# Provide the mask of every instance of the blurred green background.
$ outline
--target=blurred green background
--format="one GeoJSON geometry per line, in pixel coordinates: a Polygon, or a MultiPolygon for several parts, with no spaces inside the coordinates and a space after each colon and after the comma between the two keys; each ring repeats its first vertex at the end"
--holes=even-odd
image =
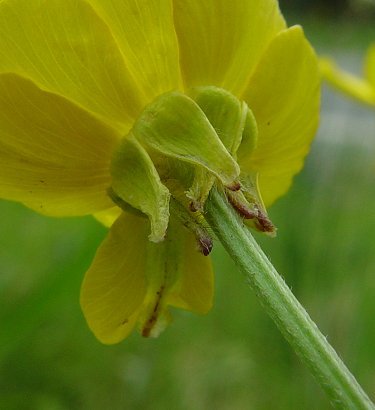
{"type": "MultiPolygon", "coordinates": [[[[156,340],[143,339],[136,333],[118,346],[104,346],[97,342],[86,326],[79,307],[79,290],[82,277],[106,231],[90,217],[64,220],[44,218],[16,204],[2,201],[0,209],[0,409],[13,410],[114,409],[173,409],[180,410],[220,409],[330,409],[328,401],[259,306],[253,294],[217,243],[214,253],[216,272],[216,301],[212,311],[205,317],[174,310],[174,323],[156,340]]],[[[371,396],[375,398],[375,113],[324,89],[321,127],[303,172],[296,179],[292,190],[269,211],[279,230],[277,239],[259,238],[264,249],[299,299],[371,396]]],[[[309,38],[320,53],[333,55],[347,68],[359,73],[363,54],[370,41],[375,39],[375,26],[367,13],[363,14],[354,2],[340,2],[345,8],[332,19],[332,8],[327,11],[308,6],[311,2],[284,0],[288,23],[302,22],[309,38]],[[303,16],[297,14],[298,7],[307,7],[303,16]]]]}

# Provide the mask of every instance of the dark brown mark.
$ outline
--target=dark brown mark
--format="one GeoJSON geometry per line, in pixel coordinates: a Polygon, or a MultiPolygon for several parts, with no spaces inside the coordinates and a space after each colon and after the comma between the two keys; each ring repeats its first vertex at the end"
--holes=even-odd
{"type": "Polygon", "coordinates": [[[200,208],[198,203],[196,202],[198,201],[191,201],[189,204],[189,210],[194,213],[198,211],[200,208]]]}
{"type": "Polygon", "coordinates": [[[153,311],[150,317],[145,324],[142,330],[142,336],[145,337],[149,337],[154,326],[158,318],[158,311],[160,303],[164,289],[164,285],[163,284],[157,292],[156,291],[157,298],[156,302],[154,306],[153,311]]]}
{"type": "Polygon", "coordinates": [[[252,219],[257,218],[258,214],[259,213],[249,208],[246,204],[236,201],[234,197],[230,195],[228,195],[228,199],[230,203],[240,215],[246,219],[252,219]]]}
{"type": "Polygon", "coordinates": [[[213,242],[211,238],[206,236],[202,237],[199,237],[198,239],[198,243],[200,250],[200,251],[204,256],[208,256],[212,250],[213,246],[213,242]]]}
{"type": "Polygon", "coordinates": [[[226,188],[227,188],[231,191],[239,191],[241,189],[241,185],[240,182],[236,181],[235,181],[229,185],[226,186],[226,188]]]}
{"type": "Polygon", "coordinates": [[[275,231],[275,227],[270,220],[267,215],[264,214],[264,213],[259,210],[258,209],[258,213],[257,220],[259,224],[257,224],[258,229],[259,229],[263,232],[273,232],[275,231]]]}

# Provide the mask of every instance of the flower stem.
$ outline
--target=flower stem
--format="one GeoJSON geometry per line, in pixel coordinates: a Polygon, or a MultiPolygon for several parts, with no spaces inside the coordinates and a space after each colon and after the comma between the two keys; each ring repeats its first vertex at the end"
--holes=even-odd
{"type": "Polygon", "coordinates": [[[375,409],[374,405],[332,347],[330,345],[263,252],[249,231],[243,224],[239,217],[229,204],[225,197],[216,190],[212,190],[210,197],[206,204],[206,218],[227,251],[245,276],[266,311],[276,324],[284,336],[327,394],[333,406],[339,409],[375,409]]]}

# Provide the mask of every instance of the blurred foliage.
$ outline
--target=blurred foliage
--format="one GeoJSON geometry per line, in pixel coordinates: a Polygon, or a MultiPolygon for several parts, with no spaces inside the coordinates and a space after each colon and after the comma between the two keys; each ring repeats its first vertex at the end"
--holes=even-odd
{"type": "Polygon", "coordinates": [[[304,11],[312,12],[311,11],[330,14],[334,14],[338,15],[343,13],[347,11],[349,7],[350,0],[280,0],[279,2],[282,10],[291,10],[299,12],[304,11]]]}
{"type": "MultiPolygon", "coordinates": [[[[212,311],[202,318],[182,311],[174,311],[175,321],[159,339],[147,340],[135,334],[118,346],[103,346],[97,342],[86,326],[79,307],[79,290],[82,277],[106,231],[90,217],[73,219],[46,219],[14,203],[0,202],[0,410],[56,410],[149,409],[198,410],[212,408],[220,410],[264,409],[299,410],[330,409],[323,394],[262,310],[253,294],[219,245],[215,244],[214,259],[216,270],[216,301],[212,311]]],[[[375,143],[370,139],[375,127],[373,112],[344,101],[338,96],[326,93],[323,106],[322,129],[303,172],[297,177],[291,191],[269,211],[279,229],[277,239],[258,237],[267,254],[322,330],[369,393],[375,400],[375,253],[375,184],[375,143]]],[[[354,49],[354,54],[344,54],[345,59],[360,56],[372,28],[364,26],[359,30],[350,25],[354,38],[341,26],[335,30],[309,19],[306,30],[319,49],[354,49]],[[336,35],[339,29],[349,40],[349,44],[336,35]]]]}
{"type": "Polygon", "coordinates": [[[350,17],[354,16],[368,19],[375,16],[375,0],[279,0],[282,11],[297,13],[314,13],[322,16],[326,16],[332,18],[337,18],[343,16],[350,17]]]}

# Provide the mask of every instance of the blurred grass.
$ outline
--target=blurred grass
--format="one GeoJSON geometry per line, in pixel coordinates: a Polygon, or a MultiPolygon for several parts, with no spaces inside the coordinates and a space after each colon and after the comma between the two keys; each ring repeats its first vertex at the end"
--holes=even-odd
{"type": "MultiPolygon", "coordinates": [[[[200,317],[184,312],[174,311],[175,321],[158,340],[146,340],[135,334],[122,344],[110,347],[100,345],[89,332],[81,314],[78,302],[80,283],[98,245],[105,235],[105,229],[90,218],[60,220],[44,218],[16,204],[0,201],[0,409],[14,410],[107,409],[220,409],[330,409],[328,402],[258,305],[257,301],[220,247],[216,245],[214,255],[217,282],[215,308],[206,316],[200,317]]],[[[374,180],[375,162],[374,113],[326,92],[324,100],[321,131],[304,170],[296,179],[292,190],[269,211],[279,230],[277,239],[258,238],[267,254],[325,334],[373,398],[375,393],[375,211],[375,189],[374,180]]],[[[359,58],[369,39],[367,28],[358,31],[353,46],[343,43],[331,27],[321,33],[319,24],[306,25],[306,32],[319,48],[347,52],[359,58]],[[339,38],[334,45],[333,35],[339,38]]]]}

